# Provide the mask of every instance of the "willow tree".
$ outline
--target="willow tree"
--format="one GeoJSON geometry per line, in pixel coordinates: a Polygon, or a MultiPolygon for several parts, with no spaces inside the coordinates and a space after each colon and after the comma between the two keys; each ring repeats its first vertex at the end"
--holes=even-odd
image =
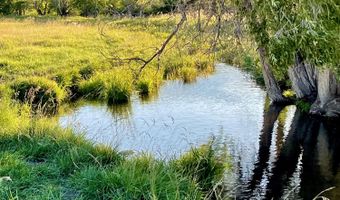
{"type": "Polygon", "coordinates": [[[296,92],[298,98],[304,99],[313,103],[312,111],[321,114],[325,114],[329,116],[340,115],[339,86],[335,76],[339,77],[340,31],[340,3],[336,0],[273,0],[269,1],[265,0],[245,0],[241,1],[235,0],[239,14],[243,17],[247,25],[257,44],[257,48],[263,65],[263,74],[266,81],[266,85],[270,98],[275,102],[280,102],[284,101],[272,71],[273,69],[281,71],[285,73],[289,72],[293,88],[296,92]]]}

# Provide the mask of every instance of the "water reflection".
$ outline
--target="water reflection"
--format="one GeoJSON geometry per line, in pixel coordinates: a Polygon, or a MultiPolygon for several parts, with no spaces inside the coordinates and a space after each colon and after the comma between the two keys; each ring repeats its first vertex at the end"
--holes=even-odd
{"type": "MultiPolygon", "coordinates": [[[[291,106],[284,109],[282,106],[276,106],[270,105],[268,109],[264,112],[264,120],[262,132],[259,141],[260,145],[258,153],[258,157],[250,179],[241,183],[243,187],[239,190],[238,199],[312,199],[320,192],[333,186],[339,186],[339,156],[340,150],[339,145],[339,123],[333,122],[324,122],[302,113],[291,106]],[[287,127],[284,123],[290,123],[288,134],[285,137],[285,129],[287,132],[287,127]],[[295,114],[291,121],[288,118],[289,112],[295,114]]],[[[340,190],[336,188],[324,194],[327,198],[336,199],[340,199],[340,190]]]]}

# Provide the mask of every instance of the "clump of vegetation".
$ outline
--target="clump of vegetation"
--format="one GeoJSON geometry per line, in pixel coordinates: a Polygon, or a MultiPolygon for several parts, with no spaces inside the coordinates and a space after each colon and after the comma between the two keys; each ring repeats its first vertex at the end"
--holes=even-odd
{"type": "Polygon", "coordinates": [[[198,74],[197,69],[192,67],[185,67],[181,68],[180,72],[182,80],[186,83],[189,83],[195,81],[198,74]]]}
{"type": "Polygon", "coordinates": [[[291,89],[287,89],[289,90],[285,90],[283,93],[283,96],[289,99],[294,99],[296,97],[296,93],[291,89]]]}
{"type": "Polygon", "coordinates": [[[13,89],[14,93],[13,97],[23,103],[27,103],[31,106],[36,110],[40,110],[40,111],[49,113],[50,111],[55,112],[56,108],[58,107],[65,97],[64,90],[59,87],[56,82],[45,78],[39,77],[31,77],[29,78],[22,78],[17,80],[11,84],[11,88],[13,89]]]}
{"type": "Polygon", "coordinates": [[[83,98],[94,100],[107,100],[109,104],[115,104],[124,103],[128,102],[130,97],[132,93],[132,74],[127,71],[123,72],[123,70],[113,70],[115,71],[108,72],[104,74],[98,74],[94,76],[88,80],[81,81],[79,88],[80,94],[83,98]]]}
{"type": "Polygon", "coordinates": [[[0,119],[0,134],[4,133],[8,133],[14,131],[19,131],[22,127],[26,127],[29,123],[30,108],[26,105],[20,106],[11,101],[8,97],[0,97],[0,108],[1,112],[0,119]]]}
{"type": "Polygon", "coordinates": [[[226,157],[222,158],[222,157],[217,156],[216,152],[213,148],[212,143],[207,144],[209,145],[204,145],[197,149],[193,149],[187,153],[183,155],[180,159],[174,162],[175,168],[183,174],[192,178],[199,184],[203,191],[208,192],[215,185],[223,180],[223,176],[226,169],[226,157]]]}
{"type": "Polygon", "coordinates": [[[241,65],[241,68],[250,73],[250,74],[257,84],[264,86],[265,85],[264,80],[261,69],[258,63],[256,62],[255,61],[253,57],[249,55],[245,55],[243,58],[241,65]]]}
{"type": "Polygon", "coordinates": [[[302,99],[300,99],[295,102],[297,103],[295,103],[298,109],[305,113],[308,113],[310,111],[311,107],[311,103],[302,99]]]}
{"type": "Polygon", "coordinates": [[[195,65],[198,71],[204,73],[208,73],[208,74],[213,72],[214,70],[214,63],[210,60],[206,60],[200,59],[202,60],[197,60],[195,63],[195,65]]]}
{"type": "Polygon", "coordinates": [[[109,84],[107,90],[106,97],[109,104],[117,104],[124,103],[128,102],[132,92],[132,81],[126,80],[126,77],[124,78],[120,76],[113,76],[112,79],[109,84]]]}
{"type": "Polygon", "coordinates": [[[136,88],[140,95],[148,95],[152,93],[154,89],[154,85],[152,80],[150,79],[145,79],[141,80],[137,80],[139,81],[136,83],[136,88]]]}
{"type": "Polygon", "coordinates": [[[203,199],[210,184],[211,187],[221,176],[220,165],[211,150],[205,148],[194,150],[188,154],[193,156],[185,156],[179,160],[168,162],[157,160],[148,155],[135,156],[128,158],[109,147],[95,145],[69,130],[65,130],[53,125],[53,121],[43,119],[33,121],[20,131],[0,132],[0,177],[9,177],[12,181],[0,183],[0,199],[16,198],[21,199],[49,199],[57,198],[62,199],[66,198],[79,199],[203,199]],[[201,185],[205,187],[203,191],[201,185]]]}
{"type": "Polygon", "coordinates": [[[72,72],[67,71],[67,72],[58,73],[53,79],[57,82],[58,85],[64,89],[67,93],[69,100],[73,100],[78,98],[80,94],[79,93],[79,85],[82,79],[81,75],[76,71],[70,71],[72,72]]]}
{"type": "Polygon", "coordinates": [[[95,71],[92,65],[87,65],[89,66],[84,67],[79,70],[79,73],[83,79],[87,80],[91,78],[94,74],[95,71]]]}
{"type": "Polygon", "coordinates": [[[136,85],[136,89],[140,95],[145,96],[152,94],[155,92],[162,82],[162,78],[163,78],[161,74],[158,70],[148,69],[142,73],[141,77],[137,80],[136,85]]]}
{"type": "Polygon", "coordinates": [[[93,100],[100,99],[105,99],[106,96],[107,84],[103,76],[104,75],[96,75],[88,80],[80,82],[79,88],[79,92],[81,96],[87,99],[93,100]]]}
{"type": "Polygon", "coordinates": [[[202,198],[202,193],[196,186],[194,181],[189,178],[184,176],[180,177],[178,173],[168,165],[161,161],[158,161],[149,156],[145,155],[145,156],[136,157],[128,160],[120,165],[115,167],[103,170],[99,170],[95,168],[88,168],[77,173],[73,181],[77,188],[79,189],[86,199],[198,199],[202,198]]]}

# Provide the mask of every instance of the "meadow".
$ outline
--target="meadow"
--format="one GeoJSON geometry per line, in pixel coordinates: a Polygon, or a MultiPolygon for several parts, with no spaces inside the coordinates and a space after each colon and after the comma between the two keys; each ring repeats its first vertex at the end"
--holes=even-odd
{"type": "Polygon", "coordinates": [[[165,53],[156,60],[150,63],[147,69],[136,79],[136,73],[141,63],[124,62],[124,59],[139,57],[145,59],[150,57],[166,38],[171,31],[178,17],[174,16],[160,16],[151,18],[110,20],[100,19],[88,19],[77,17],[61,19],[55,18],[40,18],[2,19],[0,23],[0,49],[0,79],[3,84],[10,85],[19,95],[18,100],[27,101],[25,94],[25,88],[40,87],[44,90],[52,89],[56,99],[53,103],[58,104],[62,101],[80,97],[105,100],[111,103],[117,103],[126,102],[133,91],[137,91],[141,94],[147,94],[156,90],[164,79],[173,78],[181,78],[186,82],[192,82],[198,74],[205,74],[213,71],[214,60],[208,55],[204,55],[200,52],[191,51],[189,47],[180,49],[176,48],[177,43],[184,42],[179,39],[172,41],[165,53]],[[60,95],[59,89],[63,90],[66,95],[60,95]]]}
{"type": "Polygon", "coordinates": [[[0,199],[205,199],[224,191],[217,186],[224,182],[223,174],[230,169],[226,155],[218,155],[211,143],[194,149],[181,157],[168,161],[158,160],[147,154],[139,155],[127,155],[111,147],[95,144],[70,130],[61,129],[52,116],[58,113],[59,105],[80,99],[105,101],[110,104],[119,104],[127,102],[132,94],[149,95],[157,90],[164,80],[177,78],[189,83],[195,80],[197,76],[209,74],[213,71],[213,59],[189,48],[176,48],[176,44],[183,42],[179,37],[171,43],[160,59],[151,62],[138,78],[135,75],[140,63],[123,62],[115,58],[144,57],[151,56],[171,31],[178,17],[159,16],[154,18],[120,19],[87,19],[79,17],[62,18],[52,17],[38,18],[0,18],[0,178],[0,199]]]}

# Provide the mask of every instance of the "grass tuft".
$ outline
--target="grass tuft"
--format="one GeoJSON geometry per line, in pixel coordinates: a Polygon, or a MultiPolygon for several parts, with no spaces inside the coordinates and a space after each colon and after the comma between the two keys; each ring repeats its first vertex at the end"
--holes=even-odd
{"type": "Polygon", "coordinates": [[[184,67],[180,70],[182,81],[183,79],[184,83],[190,83],[195,81],[198,73],[196,68],[190,67],[184,67]]]}
{"type": "Polygon", "coordinates": [[[55,112],[57,107],[58,107],[65,97],[65,91],[59,87],[56,82],[45,78],[39,77],[31,77],[29,78],[21,78],[12,83],[11,87],[14,92],[14,99],[16,99],[23,103],[27,103],[32,106],[35,110],[39,110],[45,113],[55,112]]]}

